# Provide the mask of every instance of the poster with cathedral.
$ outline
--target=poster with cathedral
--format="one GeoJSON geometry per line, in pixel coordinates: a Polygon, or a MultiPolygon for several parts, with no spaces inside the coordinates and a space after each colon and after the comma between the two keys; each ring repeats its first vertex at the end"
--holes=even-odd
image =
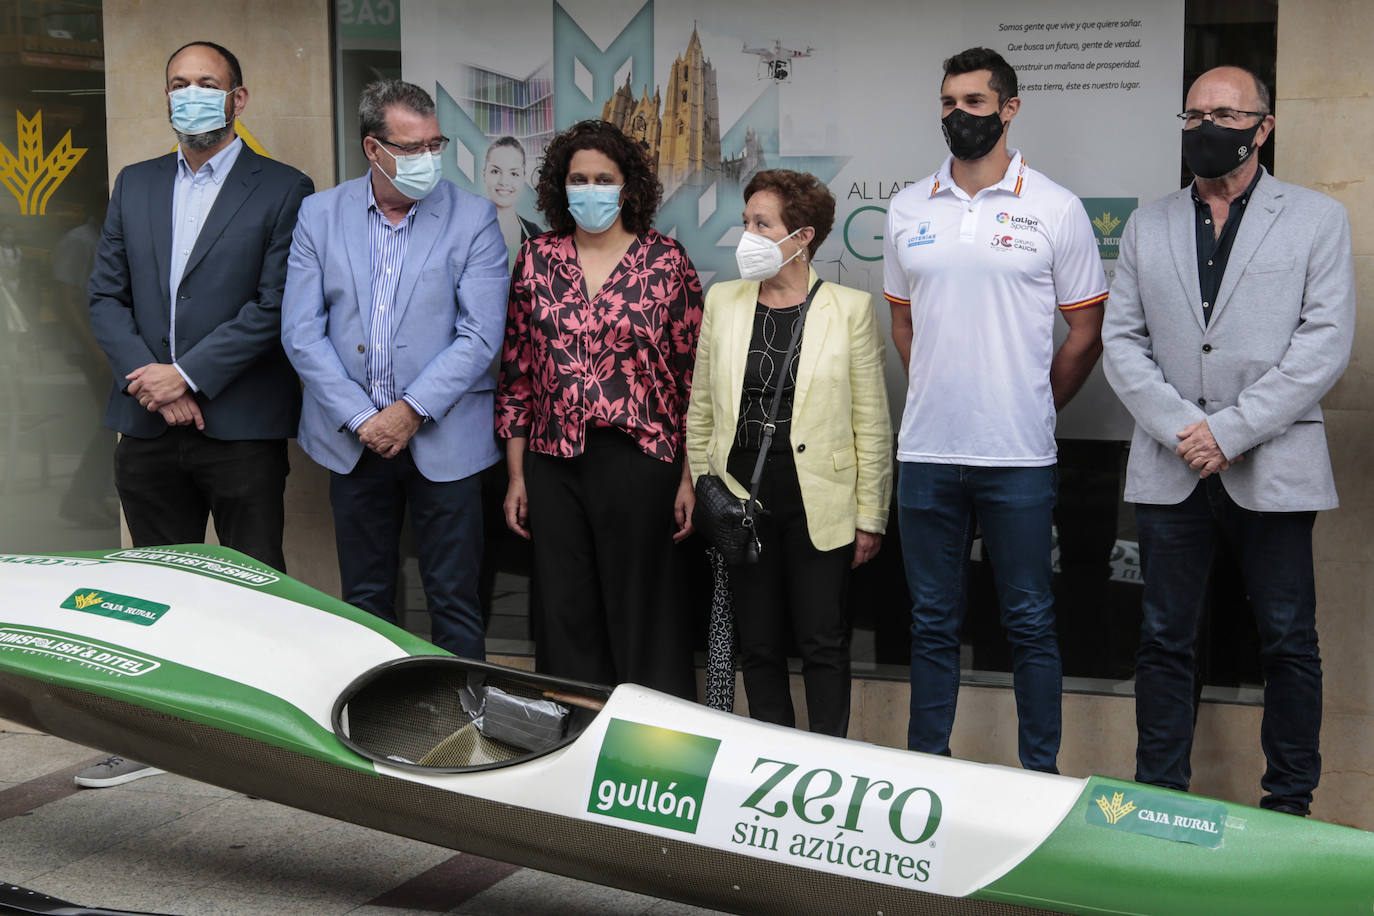
{"type": "MultiPolygon", "coordinates": [[[[823,278],[868,290],[882,303],[882,239],[887,203],[895,193],[937,171],[947,154],[940,128],[941,61],[967,46],[996,48],[1018,71],[1022,106],[1007,136],[1029,164],[1080,195],[1089,211],[1109,275],[1121,226],[1135,206],[1178,188],[1179,141],[1174,117],[1182,94],[1183,0],[1073,0],[933,2],[929,0],[866,0],[861,5],[797,0],[784,4],[700,0],[690,4],[653,0],[402,0],[402,75],[435,94],[441,128],[453,141],[444,162],[445,178],[494,201],[510,246],[543,228],[533,189],[544,148],[557,131],[587,117],[609,120],[644,148],[665,189],[656,225],[685,244],[704,281],[734,278],[745,183],[761,168],[788,168],[811,172],[826,182],[837,199],[836,222],[815,263],[823,278]]],[[[1126,439],[1131,423],[1101,377],[1094,379],[1060,419],[1061,435],[1126,439]]],[[[894,394],[906,385],[889,360],[894,394]]]]}

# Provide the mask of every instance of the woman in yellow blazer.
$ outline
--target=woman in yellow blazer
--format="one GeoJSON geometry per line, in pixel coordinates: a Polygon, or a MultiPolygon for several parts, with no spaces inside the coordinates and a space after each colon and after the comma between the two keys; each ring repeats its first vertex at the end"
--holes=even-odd
{"type": "Polygon", "coordinates": [[[808,263],[833,227],[835,198],[813,175],[771,169],[755,175],[745,189],[744,235],[736,255],[744,279],[714,284],[708,292],[686,423],[687,456],[694,479],[707,472],[722,477],[737,495],[746,497],[773,391],[781,379],[783,396],[758,495],[764,510],[757,527],[762,549],[758,564],[729,567],[738,643],[751,716],[790,727],[795,722],[787,671],[788,623],[801,653],[809,722],[811,731],[844,736],[848,725],[850,685],[849,628],[846,600],[849,571],[876,555],[886,526],[891,485],[891,428],[883,376],[884,347],[869,293],[822,282],[806,314],[800,344],[790,366],[782,365],[802,304],[818,276],[808,263]]]}

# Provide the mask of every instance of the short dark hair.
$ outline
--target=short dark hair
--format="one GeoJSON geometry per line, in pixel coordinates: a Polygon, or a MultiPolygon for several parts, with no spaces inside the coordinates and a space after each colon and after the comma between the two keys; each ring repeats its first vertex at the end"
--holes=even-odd
{"type": "Polygon", "coordinates": [[[812,174],[784,169],[773,169],[757,172],[747,184],[743,195],[746,203],[759,191],[772,191],[781,199],[782,220],[789,233],[806,226],[812,226],[816,234],[808,246],[808,255],[813,258],[833,227],[836,203],[833,194],[821,180],[812,174]]]}
{"type": "Polygon", "coordinates": [[[489,161],[491,153],[499,148],[506,147],[513,148],[520,152],[523,163],[527,160],[526,152],[523,146],[519,140],[513,136],[507,135],[498,138],[490,143],[484,155],[484,168],[489,161]]]}
{"type": "Polygon", "coordinates": [[[577,151],[589,149],[599,151],[614,161],[624,177],[623,203],[620,216],[624,227],[634,235],[642,235],[650,229],[662,196],[662,186],[642,147],[613,125],[601,120],[584,120],[556,135],[546,148],[537,184],[537,205],[552,230],[561,234],[571,234],[576,224],[569,211],[565,187],[571,159],[577,151]]]}
{"type": "Polygon", "coordinates": [[[976,47],[960,52],[945,60],[942,65],[944,73],[941,83],[948,77],[987,69],[990,73],[990,86],[998,95],[999,109],[1008,100],[1018,95],[1018,85],[1015,71],[999,53],[989,48],[976,47]]]}
{"type": "Polygon", "coordinates": [[[386,132],[386,112],[392,105],[400,105],[422,116],[432,115],[435,111],[434,101],[426,91],[417,85],[397,79],[373,81],[365,87],[360,96],[358,112],[360,132],[360,141],[370,136],[378,137],[386,132]]]}
{"type": "Polygon", "coordinates": [[[242,70],[239,62],[236,56],[226,48],[216,43],[208,41],[192,41],[180,47],[170,55],[164,68],[164,77],[170,67],[171,62],[183,51],[191,47],[200,46],[209,48],[219,54],[225,61],[229,67],[232,85],[228,88],[233,89],[243,85],[242,70]]]}

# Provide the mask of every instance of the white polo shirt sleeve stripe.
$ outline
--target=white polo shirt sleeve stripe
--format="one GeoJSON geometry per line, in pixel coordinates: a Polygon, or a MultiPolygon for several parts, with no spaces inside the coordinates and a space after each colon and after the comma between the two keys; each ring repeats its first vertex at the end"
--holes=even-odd
{"type": "Polygon", "coordinates": [[[894,221],[892,209],[890,207],[886,217],[883,247],[884,295],[888,302],[900,306],[910,306],[910,292],[908,279],[899,262],[895,245],[894,221]]]}
{"type": "Polygon", "coordinates": [[[1108,293],[1097,244],[1088,215],[1080,200],[1074,196],[1066,207],[1054,245],[1055,255],[1053,276],[1060,311],[1069,311],[1093,306],[1105,302],[1108,293]]]}

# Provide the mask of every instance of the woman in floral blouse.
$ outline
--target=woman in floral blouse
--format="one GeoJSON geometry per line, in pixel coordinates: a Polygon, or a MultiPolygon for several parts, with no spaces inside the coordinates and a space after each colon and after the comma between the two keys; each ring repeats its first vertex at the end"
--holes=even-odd
{"type": "Polygon", "coordinates": [[[683,457],[683,429],[702,314],[702,286],[683,246],[651,229],[662,187],[640,147],[607,122],[583,121],[555,137],[546,150],[537,188],[538,204],[552,230],[524,242],[514,265],[496,411],[497,435],[507,440],[509,483],[504,506],[508,527],[531,541],[535,574],[541,584],[540,666],[550,674],[603,683],[633,682],[694,698],[693,633],[681,596],[674,544],[689,535],[693,493],[683,457]]]}

